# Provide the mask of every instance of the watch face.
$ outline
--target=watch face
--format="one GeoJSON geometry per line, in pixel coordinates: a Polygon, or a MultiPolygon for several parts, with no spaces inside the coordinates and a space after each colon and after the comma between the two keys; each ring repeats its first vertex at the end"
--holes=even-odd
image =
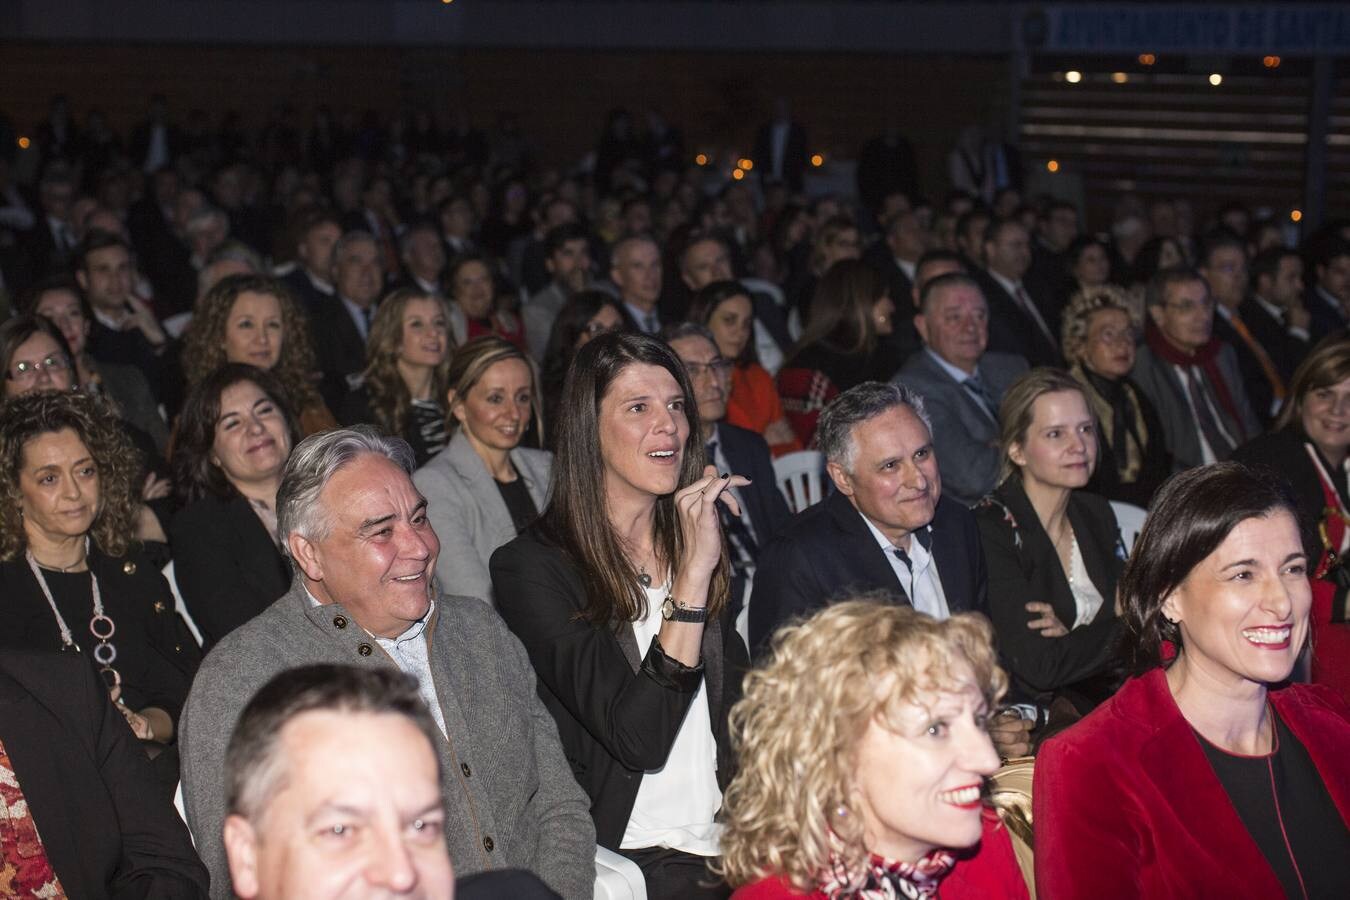
{"type": "Polygon", "coordinates": [[[675,605],[673,599],[668,597],[663,601],[661,609],[663,618],[667,620],[671,619],[675,610],[675,605]]]}

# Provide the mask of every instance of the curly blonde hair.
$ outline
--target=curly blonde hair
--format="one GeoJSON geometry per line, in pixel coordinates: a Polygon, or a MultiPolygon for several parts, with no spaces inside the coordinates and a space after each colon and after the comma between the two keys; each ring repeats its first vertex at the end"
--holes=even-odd
{"type": "MultiPolygon", "coordinates": [[[[364,374],[371,412],[377,426],[387,434],[401,436],[413,398],[398,368],[398,360],[403,338],[403,311],[412,300],[431,300],[439,305],[446,324],[447,347],[453,351],[454,337],[449,325],[450,317],[448,306],[443,299],[415,288],[401,288],[393,291],[380,302],[371,324],[367,345],[367,365],[364,374]]],[[[451,364],[452,352],[447,352],[446,357],[433,373],[432,399],[444,409],[449,386],[448,374],[451,364]]]]}
{"type": "Polygon", "coordinates": [[[276,297],[281,310],[283,336],[281,353],[272,371],[285,390],[288,405],[298,412],[322,403],[314,384],[313,376],[317,366],[306,317],[284,283],[274,277],[263,275],[239,274],[224,277],[198,301],[184,341],[183,366],[189,388],[194,387],[226,362],[225,331],[229,316],[239,296],[247,291],[276,297]]]}
{"type": "Polygon", "coordinates": [[[957,614],[942,622],[879,595],[865,594],[832,606],[776,632],[769,659],[746,676],[743,698],[730,710],[731,737],[741,766],[724,794],[725,826],[719,870],[733,887],[775,875],[789,880],[796,890],[809,893],[834,859],[861,880],[869,856],[859,815],[840,815],[854,794],[858,742],[872,721],[892,722],[900,705],[923,704],[937,692],[957,688],[955,665],[968,663],[991,709],[1006,691],[1007,677],[997,664],[991,624],[980,614],[957,614]]]}
{"type": "Polygon", "coordinates": [[[1115,285],[1107,284],[1076,292],[1069,299],[1062,316],[1061,333],[1061,344],[1064,356],[1070,366],[1078,363],[1086,346],[1091,318],[1094,313],[1104,310],[1118,310],[1124,312],[1130,320],[1131,326],[1137,329],[1140,325],[1135,308],[1125,290],[1115,285]]]}
{"type": "Polygon", "coordinates": [[[26,549],[27,541],[20,512],[22,496],[19,481],[26,446],[37,437],[69,429],[74,432],[90,453],[98,470],[99,504],[90,532],[95,544],[110,557],[124,556],[133,542],[140,501],[136,481],[141,465],[141,456],[128,441],[118,418],[101,398],[81,393],[45,391],[31,393],[5,402],[0,420],[0,547],[0,560],[12,560],[26,549]]]}

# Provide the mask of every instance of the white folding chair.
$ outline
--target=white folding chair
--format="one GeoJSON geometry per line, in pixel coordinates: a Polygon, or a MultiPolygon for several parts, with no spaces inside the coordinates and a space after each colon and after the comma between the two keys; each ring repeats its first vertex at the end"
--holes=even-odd
{"type": "Polygon", "coordinates": [[[808,450],[789,453],[773,459],[773,465],[779,488],[793,513],[799,512],[823,499],[825,488],[825,458],[821,452],[808,450]]]}
{"type": "Polygon", "coordinates": [[[1127,551],[1132,551],[1135,542],[1147,516],[1147,511],[1135,505],[1119,501],[1110,501],[1118,526],[1121,538],[1127,551]]]}
{"type": "Polygon", "coordinates": [[[597,845],[595,855],[596,877],[594,896],[595,900],[647,900],[647,891],[644,876],[636,863],[619,854],[597,845]]]}
{"type": "Polygon", "coordinates": [[[161,572],[168,583],[174,598],[176,611],[183,619],[200,648],[202,641],[200,632],[185,605],[175,578],[174,567],[174,562],[170,561],[161,572]]]}

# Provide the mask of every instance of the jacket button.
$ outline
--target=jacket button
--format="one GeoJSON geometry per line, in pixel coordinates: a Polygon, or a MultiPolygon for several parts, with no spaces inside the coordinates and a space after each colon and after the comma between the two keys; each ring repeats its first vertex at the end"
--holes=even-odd
{"type": "Polygon", "coordinates": [[[157,600],[153,603],[153,608],[154,612],[158,613],[162,613],[165,611],[166,607],[163,601],[157,600]]]}
{"type": "Polygon", "coordinates": [[[493,839],[489,836],[485,836],[483,840],[483,846],[487,852],[492,852],[495,845],[493,839]]]}
{"type": "Polygon", "coordinates": [[[371,646],[367,643],[360,643],[357,649],[360,656],[365,657],[370,656],[373,651],[371,646]]]}
{"type": "Polygon", "coordinates": [[[471,777],[471,771],[470,766],[466,763],[461,763],[461,770],[465,778],[471,777]]]}
{"type": "Polygon", "coordinates": [[[348,623],[346,618],[342,615],[338,615],[333,618],[333,626],[339,629],[345,629],[348,623]]]}
{"type": "Polygon", "coordinates": [[[134,575],[137,570],[136,564],[131,561],[124,562],[123,571],[126,575],[134,575]]]}

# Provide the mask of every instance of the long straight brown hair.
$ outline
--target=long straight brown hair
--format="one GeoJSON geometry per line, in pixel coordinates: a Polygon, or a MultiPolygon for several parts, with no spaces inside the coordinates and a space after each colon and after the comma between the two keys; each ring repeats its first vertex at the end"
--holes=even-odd
{"type": "MultiPolygon", "coordinates": [[[[544,537],[562,548],[580,568],[588,599],[580,617],[598,626],[634,622],[647,613],[646,596],[638,581],[639,576],[609,520],[605,491],[605,465],[600,447],[599,414],[601,403],[616,378],[630,365],[657,365],[672,374],[686,399],[685,409],[689,425],[676,492],[702,477],[705,456],[699,416],[689,378],[681,362],[665,344],[644,334],[610,333],[591,340],[578,352],[565,379],[557,419],[557,452],[553,466],[551,499],[537,526],[544,537]]],[[[654,546],[661,561],[668,565],[672,574],[678,570],[686,553],[673,494],[657,498],[654,520],[654,546]]],[[[708,600],[709,617],[717,616],[727,600],[729,580],[725,542],[713,577],[708,600]]]]}

